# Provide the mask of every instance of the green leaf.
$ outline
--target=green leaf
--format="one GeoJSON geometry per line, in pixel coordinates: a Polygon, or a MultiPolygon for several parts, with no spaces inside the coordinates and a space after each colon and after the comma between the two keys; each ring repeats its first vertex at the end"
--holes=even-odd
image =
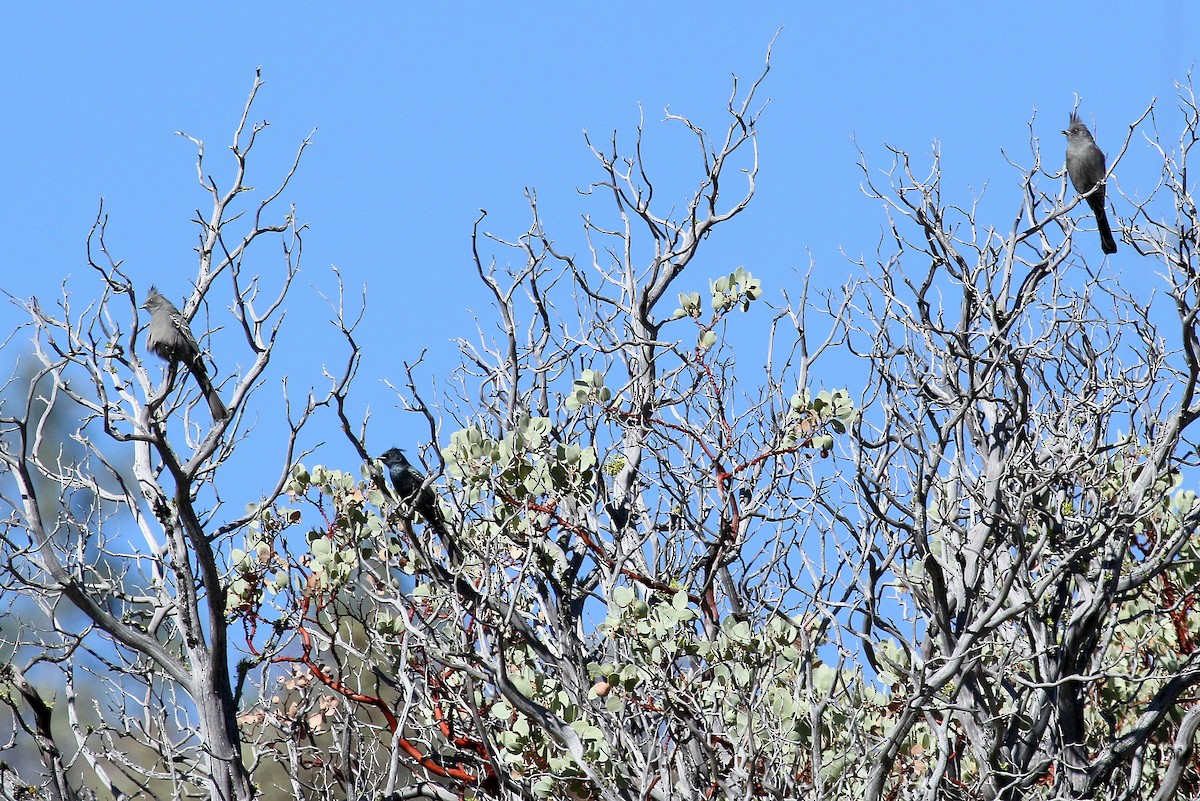
{"type": "Polygon", "coordinates": [[[612,593],[612,600],[618,607],[623,608],[627,607],[635,598],[635,594],[633,590],[626,586],[617,586],[612,593]]]}
{"type": "Polygon", "coordinates": [[[682,611],[688,609],[689,600],[687,592],[681,589],[680,591],[676,592],[672,598],[672,606],[675,610],[682,611]]]}
{"type": "Polygon", "coordinates": [[[520,754],[524,751],[522,738],[513,732],[507,731],[501,731],[496,734],[496,739],[499,744],[510,753],[515,754],[520,754]]]}

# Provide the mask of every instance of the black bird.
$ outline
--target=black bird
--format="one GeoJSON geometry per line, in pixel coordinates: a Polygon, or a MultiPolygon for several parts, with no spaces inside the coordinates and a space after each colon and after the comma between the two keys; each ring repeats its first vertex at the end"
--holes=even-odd
{"type": "MultiPolygon", "coordinates": [[[[410,463],[400,448],[391,448],[379,456],[378,460],[386,466],[393,488],[402,502],[410,505],[441,538],[452,564],[457,565],[461,563],[461,554],[449,531],[443,514],[431,487],[424,486],[425,476],[410,463]]],[[[412,534],[410,520],[408,522],[407,534],[412,534]]]]}
{"type": "Polygon", "coordinates": [[[226,418],[227,411],[209,377],[197,342],[183,314],[151,285],[146,302],[140,307],[149,311],[151,318],[147,328],[146,343],[149,349],[169,363],[172,369],[179,363],[183,363],[195,379],[205,397],[214,421],[226,418]]]}
{"type": "Polygon", "coordinates": [[[392,447],[377,458],[387,467],[392,485],[401,501],[412,506],[426,522],[433,526],[444,536],[445,521],[431,487],[423,487],[426,477],[409,462],[401,449],[392,447]]]}
{"type": "Polygon", "coordinates": [[[1101,240],[1102,250],[1106,255],[1116,253],[1117,247],[1107,218],[1105,206],[1105,185],[1096,186],[1107,177],[1105,154],[1097,146],[1090,131],[1078,116],[1072,112],[1068,129],[1061,132],[1067,136],[1066,167],[1072,184],[1078,193],[1084,194],[1097,187],[1086,199],[1095,216],[1101,240]]]}

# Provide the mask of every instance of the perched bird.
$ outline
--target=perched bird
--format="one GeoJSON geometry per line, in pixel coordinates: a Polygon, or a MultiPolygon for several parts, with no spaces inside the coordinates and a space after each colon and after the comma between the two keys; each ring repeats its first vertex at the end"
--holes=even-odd
{"type": "Polygon", "coordinates": [[[224,419],[227,415],[227,410],[210,380],[198,344],[182,314],[172,303],[151,286],[147,299],[141,308],[149,310],[151,317],[147,330],[146,343],[150,350],[173,366],[179,363],[184,364],[195,379],[205,397],[214,420],[224,419]]]}
{"type": "Polygon", "coordinates": [[[429,523],[440,526],[444,520],[431,487],[423,487],[425,476],[410,463],[400,448],[391,448],[377,458],[387,467],[392,485],[401,500],[409,504],[429,523]]]}
{"type": "Polygon", "coordinates": [[[1105,206],[1105,186],[1096,184],[1106,179],[1106,161],[1103,153],[1096,144],[1089,130],[1076,114],[1071,113],[1069,128],[1061,133],[1067,136],[1066,168],[1072,184],[1078,193],[1085,194],[1096,188],[1086,199],[1096,218],[1101,241],[1102,251],[1106,254],[1113,254],[1118,250],[1107,218],[1105,206]]]}
{"type": "Polygon", "coordinates": [[[379,456],[378,460],[387,468],[389,477],[395,492],[402,502],[409,504],[442,539],[452,560],[458,562],[458,551],[448,533],[444,516],[431,487],[424,486],[425,476],[410,463],[400,448],[391,448],[379,456]]]}

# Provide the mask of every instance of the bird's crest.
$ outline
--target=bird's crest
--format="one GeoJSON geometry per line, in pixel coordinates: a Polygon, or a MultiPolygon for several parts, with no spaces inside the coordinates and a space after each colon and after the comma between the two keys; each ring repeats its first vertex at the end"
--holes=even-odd
{"type": "Polygon", "coordinates": [[[407,466],[409,463],[402,449],[397,447],[392,447],[376,458],[386,464],[394,463],[407,466]]]}
{"type": "Polygon", "coordinates": [[[157,289],[155,285],[150,285],[145,301],[141,304],[141,308],[145,309],[149,309],[151,304],[158,298],[162,297],[160,292],[157,289]]]}

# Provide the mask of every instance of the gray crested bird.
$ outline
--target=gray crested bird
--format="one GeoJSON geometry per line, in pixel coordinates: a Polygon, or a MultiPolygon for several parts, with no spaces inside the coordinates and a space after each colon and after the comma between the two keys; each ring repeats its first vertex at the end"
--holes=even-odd
{"type": "Polygon", "coordinates": [[[178,309],[151,285],[146,301],[140,307],[150,312],[150,322],[147,328],[146,343],[149,349],[172,366],[182,363],[194,377],[207,402],[214,420],[224,419],[228,413],[209,377],[199,346],[186,321],[178,309]]]}
{"type": "Polygon", "coordinates": [[[1106,254],[1113,254],[1118,250],[1107,218],[1105,204],[1105,186],[1099,182],[1105,181],[1107,171],[1104,153],[1097,146],[1091,133],[1076,113],[1071,113],[1069,128],[1061,132],[1067,137],[1066,168],[1073,187],[1080,194],[1092,193],[1085,198],[1095,216],[1100,236],[1102,251],[1106,254]]]}

